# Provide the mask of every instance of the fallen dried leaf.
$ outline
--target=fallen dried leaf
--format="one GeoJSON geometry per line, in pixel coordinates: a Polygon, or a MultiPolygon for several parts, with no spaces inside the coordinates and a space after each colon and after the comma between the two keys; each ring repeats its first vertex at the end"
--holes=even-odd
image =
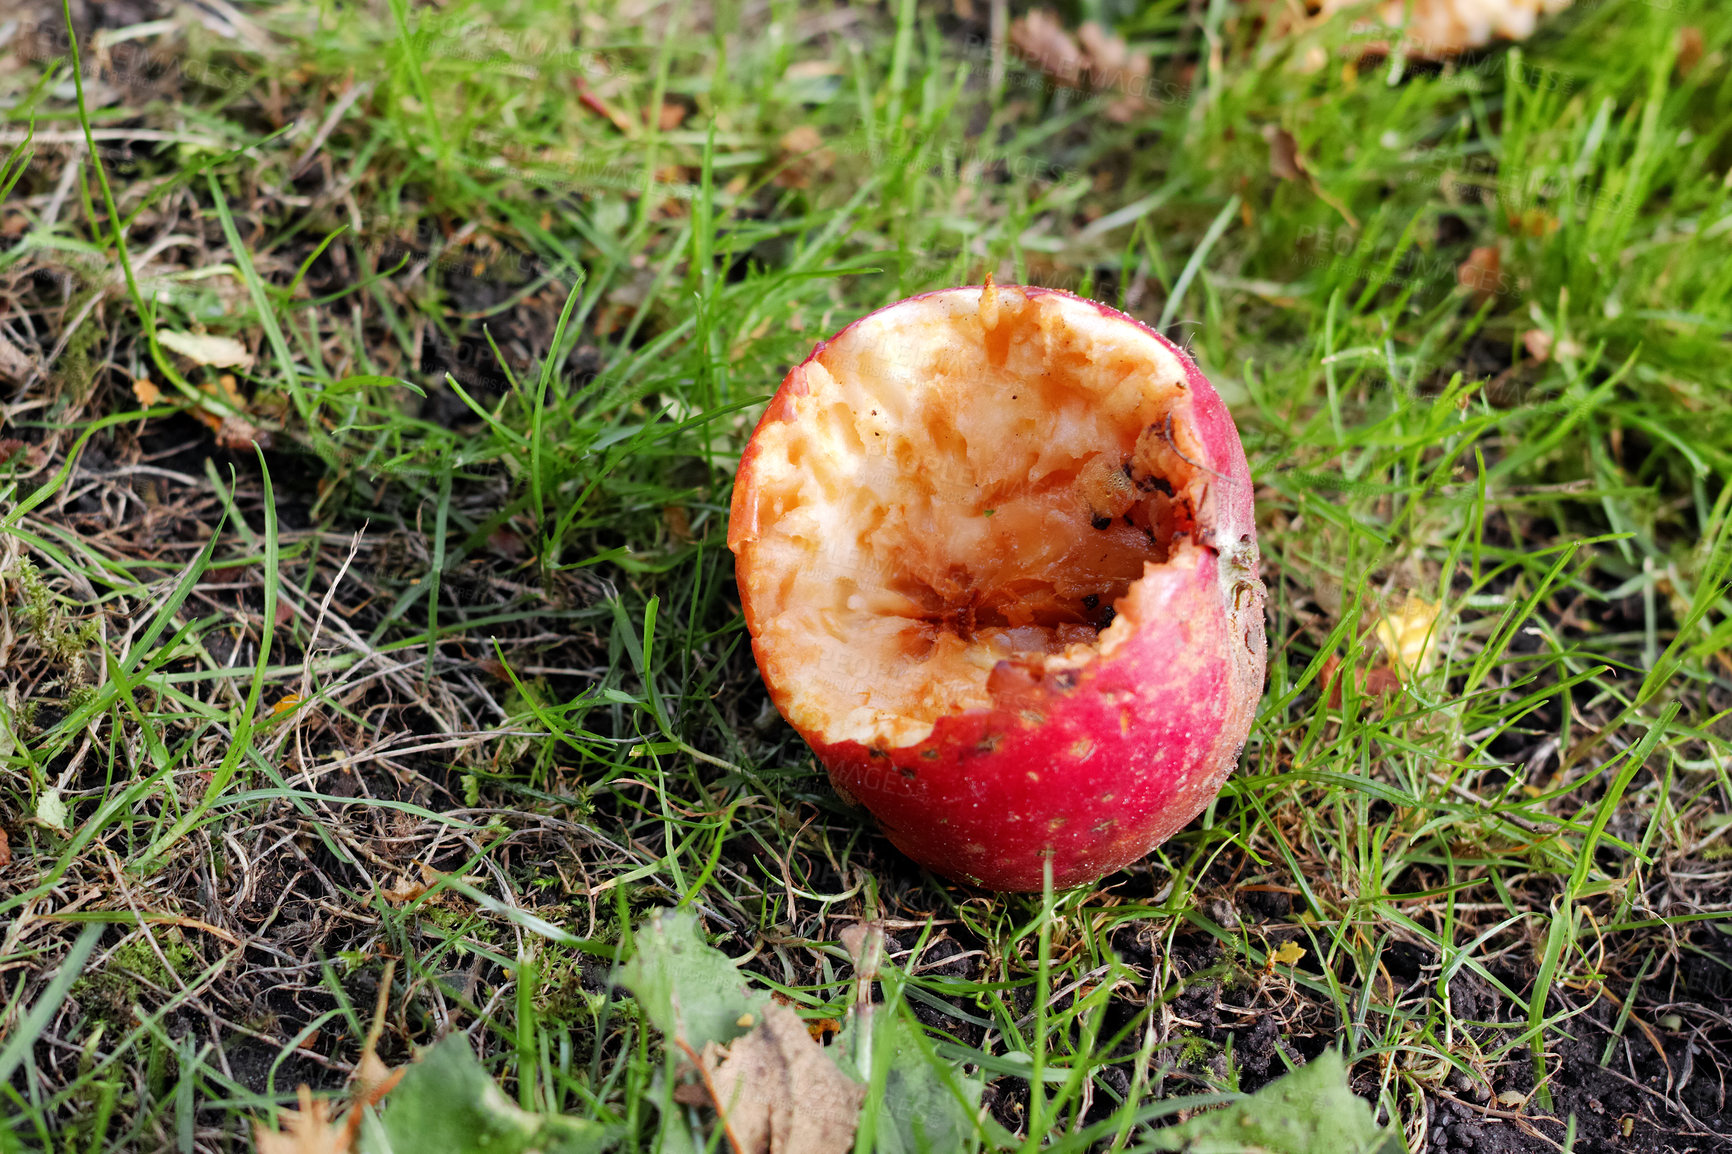
{"type": "Polygon", "coordinates": [[[501,526],[493,531],[488,537],[488,545],[496,554],[505,559],[514,562],[524,560],[529,554],[529,547],[523,536],[508,526],[501,526]]]}
{"type": "Polygon", "coordinates": [[[1150,62],[1146,54],[1133,53],[1125,40],[1093,20],[1083,23],[1073,38],[1056,15],[1048,10],[1038,9],[1012,22],[1008,40],[1017,53],[1057,85],[1074,88],[1086,85],[1095,92],[1120,94],[1102,113],[1108,119],[1121,124],[1131,121],[1148,104],[1150,62]]]}
{"type": "MultiPolygon", "coordinates": [[[[1376,10],[1378,19],[1394,33],[1398,33],[1402,50],[1409,56],[1432,59],[1453,55],[1488,44],[1493,38],[1524,39],[1533,32],[1541,15],[1554,14],[1567,8],[1572,0],[1383,0],[1376,10]]],[[[1340,11],[1363,9],[1366,0],[1323,0],[1317,17],[1326,18],[1340,11]]],[[[1361,46],[1379,51],[1389,51],[1386,43],[1361,46]]]]}
{"type": "Polygon", "coordinates": [[[735,1154],[842,1154],[851,1148],[866,1087],[844,1076],[813,1039],[799,1015],[780,1005],[770,1005],[752,1032],[732,1043],[725,1052],[712,1041],[705,1045],[702,1057],[705,1080],[735,1154]]]}
{"type": "Polygon", "coordinates": [[[779,144],[784,154],[785,165],[774,179],[779,186],[791,188],[804,188],[809,185],[813,176],[827,172],[834,166],[835,158],[833,151],[823,147],[823,137],[816,128],[810,125],[799,125],[780,136],[779,144]]]}
{"type": "Polygon", "coordinates": [[[822,136],[814,126],[807,124],[802,124],[788,131],[781,136],[779,143],[784,151],[796,154],[810,152],[822,146],[822,136]]]}
{"type": "Polygon", "coordinates": [[[664,523],[673,539],[682,544],[690,543],[694,539],[691,529],[689,515],[683,507],[672,505],[663,508],[664,523]]]}
{"type": "Polygon", "coordinates": [[[1128,123],[1142,110],[1146,102],[1151,63],[1146,55],[1132,53],[1123,38],[1108,32],[1094,21],[1087,21],[1079,28],[1078,39],[1088,59],[1088,70],[1092,88],[1102,92],[1116,92],[1121,95],[1103,111],[1106,118],[1117,123],[1128,123]]]}
{"type": "Polygon", "coordinates": [[[12,855],[8,837],[4,830],[0,830],[0,869],[3,869],[11,863],[12,855]]]}
{"type": "Polygon", "coordinates": [[[15,383],[22,381],[33,367],[30,358],[9,341],[4,334],[0,332],[0,381],[15,383]]]}
{"type": "Polygon", "coordinates": [[[1676,67],[1680,77],[1688,77],[1700,62],[1705,50],[1705,39],[1700,28],[1693,26],[1686,26],[1678,31],[1678,52],[1676,62],[1676,67]]]}
{"type": "Polygon", "coordinates": [[[229,337],[187,333],[171,330],[158,330],[157,339],[164,346],[197,363],[211,367],[250,367],[254,360],[252,354],[238,341],[229,337]]]}
{"type": "MultiPolygon", "coordinates": [[[[217,408],[191,408],[191,414],[214,433],[219,444],[232,452],[243,453],[251,451],[254,447],[269,448],[271,443],[270,433],[238,415],[217,408]]],[[[244,411],[247,407],[247,400],[240,391],[235,376],[224,373],[215,384],[208,382],[201,387],[201,392],[231,409],[244,411]]]]}
{"type": "MultiPolygon", "coordinates": [[[[1363,698],[1381,698],[1394,695],[1403,688],[1404,683],[1400,674],[1387,666],[1379,665],[1366,670],[1362,681],[1357,683],[1357,694],[1363,698]]],[[[1338,657],[1332,655],[1326,659],[1320,674],[1320,687],[1328,706],[1332,708],[1341,708],[1343,701],[1343,684],[1346,679],[1341,676],[1342,663],[1338,657]]],[[[1350,670],[1347,677],[1354,676],[1350,670]]]]}
{"type": "Polygon", "coordinates": [[[1085,53],[1064,27],[1056,15],[1045,9],[1037,9],[1011,23],[1009,34],[1010,44],[1022,57],[1051,79],[1067,87],[1078,86],[1089,62],[1085,53]]]}
{"type": "Polygon", "coordinates": [[[387,886],[381,888],[380,893],[389,902],[394,905],[403,905],[424,895],[429,887],[404,875],[399,875],[387,886]]]}
{"type": "Polygon", "coordinates": [[[1497,246],[1482,246],[1474,248],[1468,258],[1457,267],[1458,282],[1461,286],[1472,290],[1479,304],[1497,292],[1501,279],[1501,255],[1497,246]]]}
{"type": "Polygon", "coordinates": [[[1265,125],[1263,133],[1270,146],[1270,168],[1272,173],[1282,180],[1299,180],[1308,178],[1309,174],[1298,151],[1297,142],[1289,131],[1274,125],[1265,125]]]}
{"type": "Polygon", "coordinates": [[[279,1115],[283,1128],[278,1131],[271,1130],[258,1120],[253,1124],[257,1154],[345,1154],[350,1148],[350,1136],[345,1127],[332,1122],[328,1102],[313,1100],[310,1088],[303,1084],[297,1088],[299,1110],[280,1110],[279,1115]]]}
{"type": "Polygon", "coordinates": [[[1527,330],[1523,335],[1523,345],[1530,356],[1535,360],[1542,363],[1546,362],[1550,357],[1554,341],[1553,334],[1538,328],[1527,330]]]}
{"type": "MultiPolygon", "coordinates": [[[[1344,203],[1323,188],[1309,170],[1293,136],[1285,129],[1275,125],[1265,125],[1262,131],[1271,149],[1270,164],[1271,172],[1282,180],[1304,181],[1319,199],[1337,211],[1350,226],[1356,229],[1360,226],[1357,219],[1344,203]]],[[[1250,206],[1248,200],[1245,206],[1248,211],[1250,206]]]]}
{"type": "Polygon", "coordinates": [[[229,451],[237,453],[247,453],[255,447],[264,448],[270,447],[271,439],[268,433],[249,422],[238,418],[226,417],[218,425],[216,431],[218,444],[229,451]]]}

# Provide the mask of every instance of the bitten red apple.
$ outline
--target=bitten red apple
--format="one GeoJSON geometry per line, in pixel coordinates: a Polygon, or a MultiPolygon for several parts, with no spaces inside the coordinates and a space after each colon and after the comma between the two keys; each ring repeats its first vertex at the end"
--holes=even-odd
{"type": "Polygon", "coordinates": [[[1250,477],[1240,437],[1220,397],[1182,350],[1123,313],[1058,290],[992,285],[938,291],[899,302],[852,324],[789,373],[755,430],[739,465],[728,532],[757,664],[776,706],[812,746],[839,792],[866,805],[901,851],[947,877],[996,890],[1041,890],[1047,861],[1056,887],[1084,884],[1135,861],[1187,823],[1215,796],[1237,759],[1262,690],[1266,650],[1250,477]]]}

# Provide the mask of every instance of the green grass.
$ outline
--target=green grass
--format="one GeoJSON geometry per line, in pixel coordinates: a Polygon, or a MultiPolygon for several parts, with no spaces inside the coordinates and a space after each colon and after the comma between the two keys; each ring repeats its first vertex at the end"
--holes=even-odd
{"type": "MultiPolygon", "coordinates": [[[[983,31],[938,8],[496,3],[291,3],[251,11],[259,35],[184,26],[83,39],[76,87],[57,6],[15,32],[0,78],[0,333],[50,365],[0,394],[0,822],[12,849],[0,893],[0,1148],[228,1149],[302,1081],[334,1092],[357,1060],[386,959],[398,960],[382,1052],[393,1061],[457,1028],[522,1107],[589,1116],[652,1148],[662,1037],[606,986],[609,966],[647,911],[675,904],[701,913],[714,942],[811,1015],[844,1017],[856,994],[841,928],[883,917],[934,1063],[987,1081],[987,1149],[1142,1149],[1177,1095],[1241,1090],[1249,1023],[1270,1020],[1291,1045],[1253,1083],[1336,1043],[1383,1114],[1421,1141],[1442,1098],[1481,1085],[1561,1144],[1580,1051],[1659,1068],[1648,1035],[1732,1054],[1724,1019],[1703,1013],[1732,976],[1731,644],[1732,380],[1732,21],[1713,0],[1589,5],[1458,67],[1354,57],[1347,22],[1279,40],[1237,4],[1160,1],[1106,15],[1154,60],[1157,100],[1127,125],[1012,59],[996,90],[983,31]],[[1269,599],[1270,680],[1241,769],[1203,818],[1125,875],[1049,899],[978,894],[920,874],[839,801],[757,684],[724,542],[732,469],[762,402],[811,345],[877,305],[988,273],[1106,299],[1185,340],[1235,412],[1252,462],[1269,599]],[[1362,670],[1382,660],[1372,626],[1412,596],[1440,604],[1433,668],[1390,701],[1323,688],[1326,663],[1362,670]],[[171,353],[155,334],[202,329],[246,343],[250,368],[210,370],[171,353]],[[1265,130],[1291,132],[1309,178],[1281,179],[1265,130]],[[1241,1011],[1188,1026],[1209,987],[1241,1011]],[[1457,270],[1481,247],[1500,261],[1467,290],[1457,270]],[[402,902],[422,863],[453,880],[402,902]],[[103,164],[65,167],[86,138],[103,164]]],[[[1640,1126],[1694,1128],[1646,1092],[1629,1091],[1640,1126]]],[[[1578,1149],[1604,1149],[1606,1119],[1579,1115],[1578,1149]]]]}

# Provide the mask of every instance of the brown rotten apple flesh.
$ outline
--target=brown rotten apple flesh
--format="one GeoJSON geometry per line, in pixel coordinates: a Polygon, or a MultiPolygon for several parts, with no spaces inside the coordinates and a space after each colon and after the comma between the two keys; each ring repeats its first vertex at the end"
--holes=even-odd
{"type": "Polygon", "coordinates": [[[1250,476],[1239,435],[1221,399],[1183,351],[1128,316],[1070,294],[1042,288],[987,285],[941,291],[898,302],[851,325],[786,376],[740,461],[728,530],[744,611],[761,674],[779,711],[811,744],[839,792],[864,804],[905,854],[947,877],[996,890],[1041,890],[1046,862],[1057,888],[1087,883],[1138,859],[1190,821],[1214,798],[1238,757],[1262,689],[1265,642],[1250,476]]]}

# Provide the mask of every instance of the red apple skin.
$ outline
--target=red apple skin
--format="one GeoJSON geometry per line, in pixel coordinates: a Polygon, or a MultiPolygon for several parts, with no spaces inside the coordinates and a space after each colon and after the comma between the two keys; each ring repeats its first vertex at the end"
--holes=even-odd
{"type": "MultiPolygon", "coordinates": [[[[1225,404],[1185,352],[1131,316],[1071,294],[1035,286],[997,286],[1033,297],[1058,293],[1152,335],[1179,359],[1187,374],[1185,397],[1175,403],[1174,421],[1188,421],[1210,478],[1191,544],[1178,546],[1165,564],[1152,565],[1117,605],[1139,623],[1128,640],[1067,678],[1051,677],[1009,702],[940,718],[927,738],[917,745],[881,750],[800,730],[841,794],[866,806],[901,852],[940,875],[990,890],[1042,891],[1049,861],[1054,889],[1091,883],[1140,859],[1191,821],[1214,799],[1238,760],[1263,688],[1266,650],[1252,483],[1241,440],[1225,404]]],[[[756,495],[749,481],[759,443],[755,433],[742,458],[730,512],[730,548],[741,555],[745,526],[755,524],[756,495]]],[[[793,418],[793,397],[807,391],[797,369],[789,373],[756,428],[793,418]]],[[[785,717],[790,711],[757,643],[757,616],[742,583],[742,607],[767,689],[785,717]]],[[[821,342],[807,361],[820,357],[828,342],[821,342]]]]}

